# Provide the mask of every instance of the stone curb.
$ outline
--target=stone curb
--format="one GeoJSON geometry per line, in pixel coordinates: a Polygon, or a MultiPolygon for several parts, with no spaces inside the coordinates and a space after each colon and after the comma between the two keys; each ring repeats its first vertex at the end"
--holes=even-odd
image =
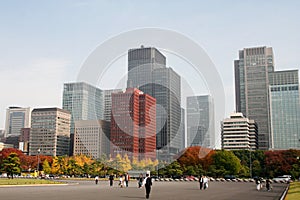
{"type": "Polygon", "coordinates": [[[0,185],[0,189],[2,187],[29,187],[40,186],[38,187],[43,186],[62,186],[73,185],[77,185],[80,183],[74,183],[70,184],[32,184],[16,185],[0,185]]]}

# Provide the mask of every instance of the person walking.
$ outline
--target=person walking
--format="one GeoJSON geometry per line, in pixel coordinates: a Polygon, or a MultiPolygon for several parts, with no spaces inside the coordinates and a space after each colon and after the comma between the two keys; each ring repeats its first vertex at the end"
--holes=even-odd
{"type": "Polygon", "coordinates": [[[95,183],[97,186],[99,179],[99,177],[97,176],[95,176],[95,183]]]}
{"type": "Polygon", "coordinates": [[[143,181],[142,187],[143,186],[145,186],[146,192],[146,199],[149,199],[150,194],[152,185],[152,181],[150,176],[148,175],[150,174],[146,174],[146,177],[143,181]]]}
{"type": "Polygon", "coordinates": [[[261,183],[259,178],[257,178],[256,181],[256,188],[258,192],[261,188],[261,183]]]}
{"type": "Polygon", "coordinates": [[[201,191],[203,187],[203,177],[202,174],[199,178],[200,188],[201,191]]]}
{"type": "Polygon", "coordinates": [[[203,182],[203,188],[204,190],[208,188],[208,178],[205,176],[204,175],[203,182]]]}
{"type": "Polygon", "coordinates": [[[130,178],[128,173],[125,174],[125,179],[126,187],[128,187],[129,181],[130,178]]]}
{"type": "Polygon", "coordinates": [[[112,173],[109,177],[110,184],[111,188],[113,186],[114,176],[112,173]]]}
{"type": "Polygon", "coordinates": [[[268,179],[266,181],[266,187],[267,191],[270,191],[271,189],[271,181],[272,180],[268,179]]]}
{"type": "Polygon", "coordinates": [[[123,181],[124,183],[123,178],[123,176],[120,176],[119,181],[119,185],[122,189],[124,185],[123,181]]]}
{"type": "Polygon", "coordinates": [[[144,180],[143,175],[144,174],[140,174],[138,180],[138,188],[141,188],[143,183],[143,178],[144,180]]]}

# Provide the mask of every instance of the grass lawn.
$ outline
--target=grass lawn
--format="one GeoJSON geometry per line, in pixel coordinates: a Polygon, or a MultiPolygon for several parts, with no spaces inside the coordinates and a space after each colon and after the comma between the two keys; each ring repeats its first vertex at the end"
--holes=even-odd
{"type": "Polygon", "coordinates": [[[2,178],[0,180],[0,185],[20,185],[37,184],[61,184],[61,182],[56,182],[51,180],[37,179],[24,179],[16,178],[12,179],[2,178]]]}
{"type": "Polygon", "coordinates": [[[294,182],[292,183],[291,183],[289,188],[288,193],[285,199],[286,200],[299,200],[300,198],[300,182],[294,182]]]}

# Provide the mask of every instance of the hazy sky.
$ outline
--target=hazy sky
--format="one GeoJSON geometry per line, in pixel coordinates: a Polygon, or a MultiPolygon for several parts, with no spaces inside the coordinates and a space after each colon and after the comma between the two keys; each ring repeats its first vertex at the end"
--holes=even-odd
{"type": "MultiPolygon", "coordinates": [[[[92,51],[100,44],[110,38],[123,32],[145,27],[153,27],[173,30],[185,35],[195,41],[205,50],[216,66],[222,79],[226,95],[226,105],[224,118],[234,111],[234,83],[233,60],[237,58],[238,50],[245,47],[260,46],[271,46],[275,52],[275,70],[294,69],[299,69],[300,60],[299,56],[300,48],[300,5],[299,1],[233,1],[227,0],[221,1],[153,1],[85,1],[73,0],[41,1],[37,0],[17,1],[12,0],[0,2],[0,87],[1,91],[0,106],[0,128],[4,128],[6,108],[10,106],[39,107],[54,106],[61,107],[63,83],[75,81],[82,64],[92,51]]],[[[118,62],[126,71],[127,63],[118,62]]],[[[168,61],[176,66],[176,58],[168,61]]]]}

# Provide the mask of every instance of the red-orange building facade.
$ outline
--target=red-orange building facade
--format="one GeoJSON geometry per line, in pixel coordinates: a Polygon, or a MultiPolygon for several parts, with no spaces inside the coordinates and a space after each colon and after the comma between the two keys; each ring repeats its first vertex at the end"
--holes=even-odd
{"type": "Polygon", "coordinates": [[[138,159],[142,159],[149,158],[155,161],[156,157],[156,102],[155,98],[148,95],[137,89],[129,88],[125,92],[113,93],[112,96],[112,105],[111,126],[111,130],[110,139],[111,143],[110,152],[113,159],[117,154],[124,156],[126,153],[131,160],[134,157],[138,159]]]}

